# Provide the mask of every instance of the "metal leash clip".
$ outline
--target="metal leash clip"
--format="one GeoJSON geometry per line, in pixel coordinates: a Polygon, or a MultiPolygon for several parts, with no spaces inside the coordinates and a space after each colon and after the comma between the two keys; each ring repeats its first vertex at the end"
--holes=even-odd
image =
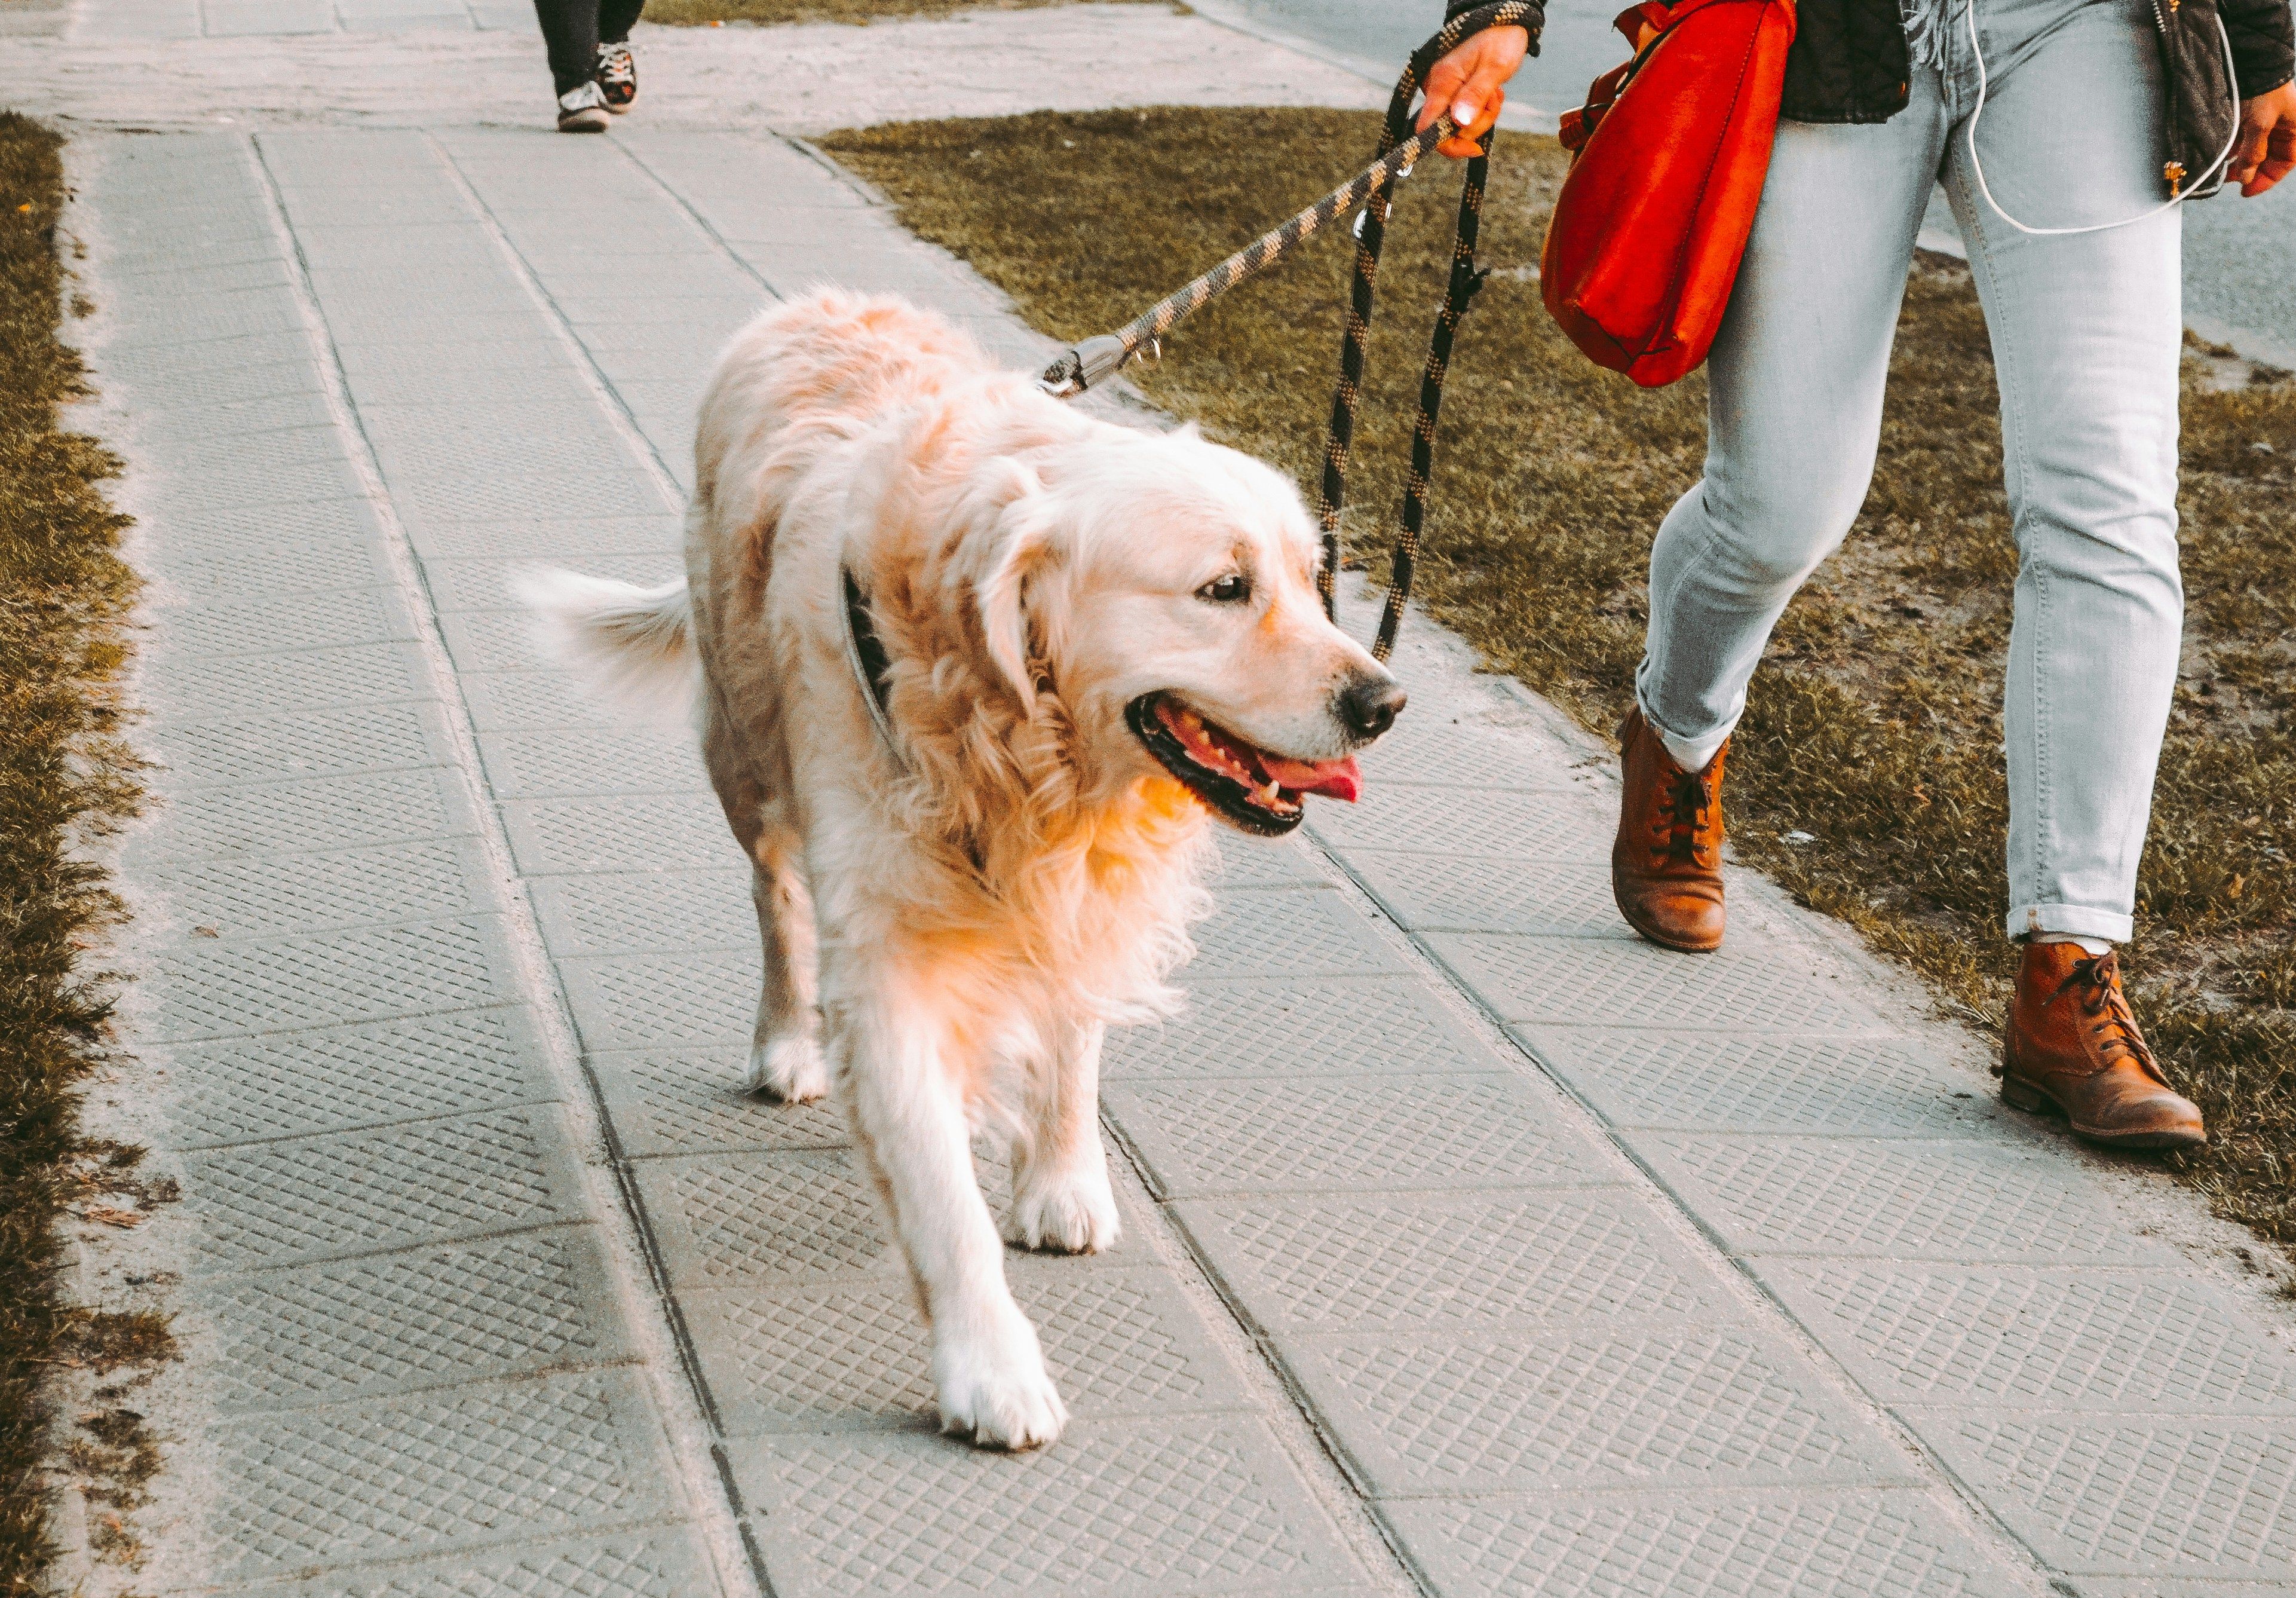
{"type": "Polygon", "coordinates": [[[1131,359],[1137,350],[1113,334],[1093,336],[1068,350],[1045,369],[1038,381],[1041,388],[1054,398],[1068,399],[1095,386],[1112,375],[1131,359]]]}

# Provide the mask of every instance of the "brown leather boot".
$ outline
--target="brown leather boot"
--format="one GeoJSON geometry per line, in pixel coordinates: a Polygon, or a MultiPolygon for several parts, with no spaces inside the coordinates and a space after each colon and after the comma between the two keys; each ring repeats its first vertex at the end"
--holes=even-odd
{"type": "Polygon", "coordinates": [[[1636,709],[1630,712],[1620,728],[1624,778],[1623,804],[1611,865],[1614,898],[1624,918],[1642,936],[1666,947],[1689,952],[1711,951],[1720,946],[1724,934],[1724,888],[1719,866],[1725,830],[1719,795],[1726,742],[1702,773],[1686,773],[1672,758],[1636,709]]]}
{"type": "Polygon", "coordinates": [[[2005,1042],[2003,1097],[2010,1104],[2030,1112],[2061,1111],[2068,1116],[2072,1133],[2087,1141],[2121,1149],[2152,1149],[2199,1147],[2208,1141],[2199,1108],[2169,1088],[2139,1029],[2122,987],[2115,951],[2092,957],[2071,943],[2027,943],[2024,951],[2005,1042]]]}

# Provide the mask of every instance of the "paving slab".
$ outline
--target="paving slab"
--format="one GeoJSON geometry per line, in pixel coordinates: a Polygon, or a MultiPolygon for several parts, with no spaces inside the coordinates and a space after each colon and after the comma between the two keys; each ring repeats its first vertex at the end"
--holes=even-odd
{"type": "MultiPolygon", "coordinates": [[[[1414,622],[1398,656],[1414,707],[1370,759],[1365,803],[1318,808],[1308,836],[1225,846],[1183,1016],[1111,1039],[1103,1107],[1127,1235],[1105,1257],[1009,1259],[1078,1420],[1059,1447],[1026,1459],[982,1454],[933,1432],[922,1323],[835,1106],[774,1107],[739,1090],[759,970],[744,870],[680,728],[618,725],[536,655],[509,587],[542,563],[644,581],[676,571],[693,400],[717,345],[774,298],[822,280],[897,290],[962,318],[1016,363],[1044,350],[996,295],[805,147],[767,132],[635,125],[588,142],[457,119],[394,128],[308,126],[83,140],[91,273],[109,307],[94,353],[154,585],[144,691],[163,806],[126,847],[122,878],[144,915],[134,1036],[166,1086],[157,1141],[185,1194],[176,1247],[184,1334],[209,1378],[172,1419],[200,1468],[152,1587],[348,1594],[1212,1594],[2258,1593],[2296,1586],[2296,1364],[2285,1330],[2122,1201],[2123,1186],[1996,1108],[1959,1036],[1921,1019],[1875,968],[1751,877],[1734,877],[1734,951],[1692,960],[1628,939],[1607,910],[1610,781],[1588,743],[1414,622]]],[[[239,0],[142,10],[92,0],[80,21],[127,32],[253,26],[239,0]]],[[[430,5],[343,0],[274,18],[340,31],[426,29],[430,5]]],[[[978,1167],[994,1206],[1010,1174],[986,1145],[978,1167]]]]}

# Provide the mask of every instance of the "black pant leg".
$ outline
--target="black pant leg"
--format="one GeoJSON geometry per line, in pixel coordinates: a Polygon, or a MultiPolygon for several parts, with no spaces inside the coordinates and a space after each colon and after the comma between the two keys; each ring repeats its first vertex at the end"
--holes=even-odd
{"type": "Polygon", "coordinates": [[[601,0],[535,0],[537,13],[545,39],[555,91],[560,95],[590,79],[594,70],[600,26],[601,0]]]}
{"type": "Polygon", "coordinates": [[[599,37],[604,43],[621,43],[627,41],[633,25],[639,20],[644,0],[599,0],[599,37]]]}

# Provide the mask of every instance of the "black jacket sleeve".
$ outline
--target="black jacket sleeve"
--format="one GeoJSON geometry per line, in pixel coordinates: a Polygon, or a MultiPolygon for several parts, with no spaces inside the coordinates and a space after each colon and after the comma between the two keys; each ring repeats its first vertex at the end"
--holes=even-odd
{"type": "Polygon", "coordinates": [[[2220,0],[2219,12],[2231,45],[2239,93],[2245,99],[2288,84],[2296,75],[2296,22],[2292,22],[2291,0],[2220,0]]]}

